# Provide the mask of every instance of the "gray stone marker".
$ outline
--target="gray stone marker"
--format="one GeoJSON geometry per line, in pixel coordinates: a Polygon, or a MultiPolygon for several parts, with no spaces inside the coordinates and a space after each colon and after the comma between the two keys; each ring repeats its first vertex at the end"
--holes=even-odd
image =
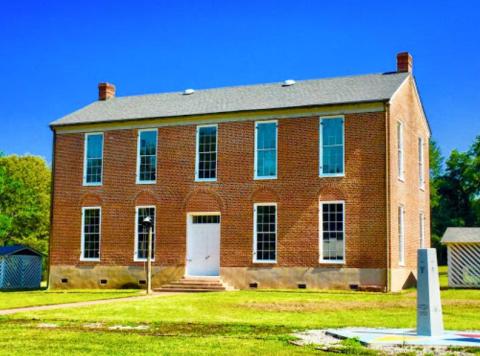
{"type": "Polygon", "coordinates": [[[440,295],[440,290],[436,250],[431,248],[426,249],[418,249],[417,294],[417,335],[422,336],[441,336],[444,332],[442,309],[440,295]]]}

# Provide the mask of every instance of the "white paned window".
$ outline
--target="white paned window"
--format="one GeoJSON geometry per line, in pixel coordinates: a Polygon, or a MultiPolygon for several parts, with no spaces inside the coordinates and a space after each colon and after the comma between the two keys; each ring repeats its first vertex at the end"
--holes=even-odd
{"type": "Polygon", "coordinates": [[[217,177],[217,125],[197,126],[197,139],[196,162],[196,172],[195,176],[197,181],[215,181],[217,177]]]}
{"type": "Polygon", "coordinates": [[[277,230],[277,207],[275,203],[267,203],[263,204],[254,204],[254,262],[259,262],[272,263],[276,262],[276,252],[277,230]]]}
{"type": "Polygon", "coordinates": [[[344,117],[334,117],[332,118],[321,118],[320,123],[320,176],[343,176],[345,172],[344,171],[344,117]]]}
{"type": "Polygon", "coordinates": [[[419,217],[419,226],[420,244],[420,248],[425,248],[425,216],[423,212],[420,212],[419,217]]]}
{"type": "Polygon", "coordinates": [[[332,202],[320,202],[320,262],[327,263],[345,263],[345,211],[344,207],[345,205],[343,201],[336,201],[332,202]]]}
{"type": "Polygon", "coordinates": [[[404,138],[403,127],[403,123],[399,121],[398,123],[397,121],[397,146],[398,150],[397,157],[398,155],[397,162],[398,174],[398,178],[403,181],[405,179],[404,174],[405,173],[404,168],[404,138]]]}
{"type": "Polygon", "coordinates": [[[419,185],[420,189],[424,189],[425,187],[424,163],[424,145],[423,138],[419,137],[418,140],[418,157],[419,177],[419,185]]]}
{"type": "Polygon", "coordinates": [[[255,174],[255,179],[273,179],[277,178],[277,121],[265,121],[261,122],[256,122],[255,127],[255,160],[254,164],[255,174]]]}
{"type": "Polygon", "coordinates": [[[220,222],[220,216],[218,215],[193,215],[192,218],[192,223],[195,224],[219,224],[220,222]]]}
{"type": "Polygon", "coordinates": [[[86,261],[100,261],[100,250],[101,228],[101,207],[83,207],[82,210],[82,220],[81,243],[81,260],[86,261]]]}
{"type": "Polygon", "coordinates": [[[144,226],[143,222],[145,218],[149,216],[152,222],[152,244],[151,257],[153,261],[155,252],[155,211],[155,206],[142,206],[140,207],[136,207],[135,226],[135,261],[145,261],[147,257],[148,245],[148,228],[144,226]]]}
{"type": "Polygon", "coordinates": [[[137,155],[137,184],[148,184],[155,183],[156,179],[157,153],[157,129],[138,130],[137,155]]]}
{"type": "Polygon", "coordinates": [[[84,148],[85,152],[84,157],[84,168],[83,185],[102,185],[103,152],[103,133],[89,133],[85,135],[85,141],[84,148]]]}
{"type": "Polygon", "coordinates": [[[404,266],[405,264],[405,209],[403,206],[399,206],[398,209],[398,239],[399,243],[398,247],[399,251],[399,265],[404,266]]]}

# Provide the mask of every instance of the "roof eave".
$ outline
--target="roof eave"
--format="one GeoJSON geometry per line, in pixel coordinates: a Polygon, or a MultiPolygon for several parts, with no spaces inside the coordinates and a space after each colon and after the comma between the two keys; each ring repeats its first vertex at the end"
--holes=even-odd
{"type": "Polygon", "coordinates": [[[386,104],[390,101],[391,97],[387,98],[384,98],[369,100],[346,102],[312,105],[305,105],[285,107],[275,107],[262,109],[258,109],[234,111],[226,111],[212,112],[197,114],[166,116],[156,116],[136,118],[131,118],[111,120],[95,121],[90,121],[74,123],[67,123],[63,124],[61,123],[55,124],[55,121],[49,124],[50,129],[53,131],[57,128],[68,127],[73,127],[83,125],[87,125],[111,123],[126,122],[161,119],[174,118],[197,117],[203,117],[211,115],[228,114],[247,114],[251,112],[266,112],[274,110],[304,109],[313,109],[323,107],[329,107],[334,106],[376,103],[386,104]]]}

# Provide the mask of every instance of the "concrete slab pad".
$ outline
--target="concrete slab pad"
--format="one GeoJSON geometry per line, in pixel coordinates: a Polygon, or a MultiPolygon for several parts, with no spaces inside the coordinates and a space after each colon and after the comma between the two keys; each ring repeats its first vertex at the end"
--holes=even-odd
{"type": "Polygon", "coordinates": [[[457,331],[446,331],[442,334],[438,336],[418,336],[415,329],[385,329],[363,328],[346,328],[342,329],[327,329],[326,334],[342,339],[349,338],[356,338],[362,343],[366,345],[408,345],[431,346],[444,346],[467,347],[480,347],[480,331],[471,331],[467,332],[457,331]]]}

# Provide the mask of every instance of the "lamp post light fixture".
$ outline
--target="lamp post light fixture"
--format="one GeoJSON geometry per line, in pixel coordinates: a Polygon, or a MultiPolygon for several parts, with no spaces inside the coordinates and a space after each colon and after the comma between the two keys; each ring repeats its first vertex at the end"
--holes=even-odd
{"type": "Polygon", "coordinates": [[[147,288],[146,292],[147,294],[151,294],[152,293],[151,282],[151,264],[152,242],[152,238],[153,222],[151,216],[146,216],[148,217],[145,217],[142,223],[144,227],[148,229],[148,235],[147,256],[147,288]]]}

